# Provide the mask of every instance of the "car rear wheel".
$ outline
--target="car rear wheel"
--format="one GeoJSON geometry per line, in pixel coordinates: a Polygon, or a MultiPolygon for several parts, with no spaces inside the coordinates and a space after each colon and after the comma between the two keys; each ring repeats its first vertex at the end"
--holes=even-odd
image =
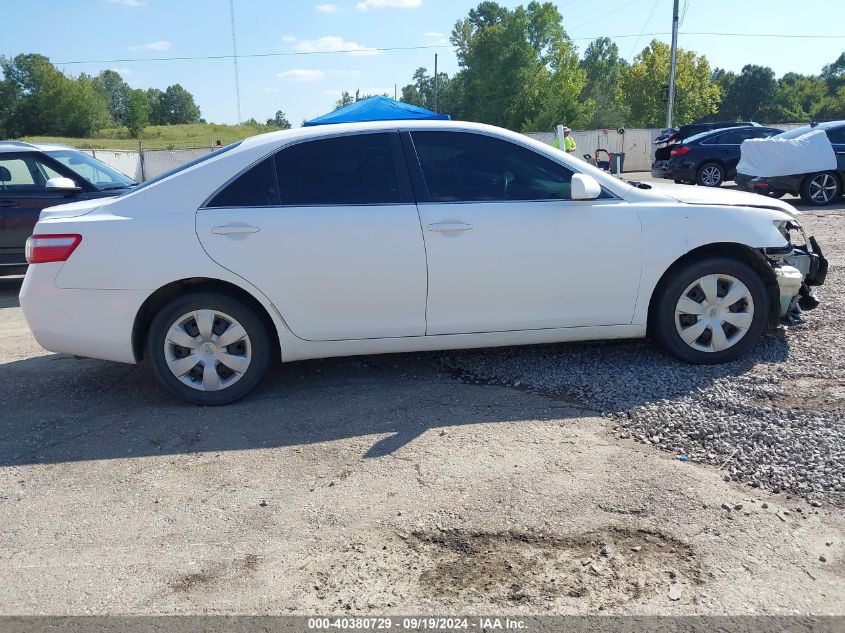
{"type": "Polygon", "coordinates": [[[271,356],[271,339],[263,322],[252,308],[232,297],[203,292],[186,295],[173,301],[160,310],[151,323],[147,344],[147,356],[150,360],[155,374],[168,390],[181,399],[194,404],[214,406],[232,403],[249,394],[258,384],[266,372],[271,356]]]}
{"type": "Polygon", "coordinates": [[[803,182],[800,193],[801,197],[805,203],[817,206],[825,206],[830,204],[841,194],[842,190],[840,182],[836,175],[831,172],[820,172],[806,177],[803,182]]]}
{"type": "Polygon", "coordinates": [[[769,307],[768,297],[764,282],[755,270],[740,260],[729,258],[708,258],[691,264],[677,272],[664,286],[654,313],[653,336],[663,348],[678,359],[695,364],[715,364],[735,359],[755,344],[765,329],[769,307]]]}
{"type": "Polygon", "coordinates": [[[707,163],[700,167],[697,173],[697,184],[708,187],[718,187],[723,183],[725,174],[723,168],[719,165],[715,163],[707,163]]]}

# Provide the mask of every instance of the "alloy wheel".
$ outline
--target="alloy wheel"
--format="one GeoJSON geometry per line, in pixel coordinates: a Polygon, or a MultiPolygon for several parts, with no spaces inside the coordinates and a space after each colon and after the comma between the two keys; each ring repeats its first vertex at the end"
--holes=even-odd
{"type": "Polygon", "coordinates": [[[183,383],[199,391],[218,391],[229,387],[242,377],[249,367],[252,359],[252,346],[245,328],[232,317],[220,311],[205,309],[192,311],[177,318],[166,333],[164,345],[165,359],[170,372],[183,383]]]}
{"type": "Polygon", "coordinates": [[[702,169],[700,178],[703,185],[710,187],[718,186],[722,180],[722,176],[720,168],[710,164],[702,169]]]}
{"type": "Polygon", "coordinates": [[[683,341],[695,350],[706,352],[720,352],[733,346],[743,338],[754,321],[754,302],[749,288],[737,278],[724,274],[709,274],[698,279],[689,285],[679,297],[675,310],[675,323],[677,332],[683,341]]]}
{"type": "Polygon", "coordinates": [[[822,204],[828,204],[835,196],[838,189],[838,185],[834,177],[830,174],[819,174],[810,181],[808,186],[808,190],[810,198],[817,203],[822,204]]]}

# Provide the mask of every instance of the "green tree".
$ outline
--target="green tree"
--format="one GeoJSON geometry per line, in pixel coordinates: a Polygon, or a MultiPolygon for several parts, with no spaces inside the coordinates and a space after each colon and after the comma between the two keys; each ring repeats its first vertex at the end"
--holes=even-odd
{"type": "Polygon", "coordinates": [[[773,104],[768,109],[769,115],[765,121],[774,123],[781,122],[807,121],[816,118],[819,114],[828,104],[828,89],[827,84],[820,76],[807,76],[794,73],[787,73],[778,82],[773,104]]]}
{"type": "Polygon", "coordinates": [[[164,116],[165,124],[181,124],[194,123],[198,121],[200,117],[200,110],[194,101],[192,94],[186,90],[179,84],[175,84],[167,87],[160,99],[160,106],[164,116]]]}
{"type": "Polygon", "coordinates": [[[587,126],[593,115],[594,101],[581,99],[586,81],[586,70],[581,67],[577,53],[571,43],[564,41],[557,43],[557,49],[552,55],[549,70],[544,66],[540,68],[536,82],[537,98],[537,111],[523,125],[524,131],[539,130],[551,130],[555,125],[564,123],[571,127],[578,128],[587,126]]]}
{"type": "Polygon", "coordinates": [[[289,129],[292,127],[290,122],[283,111],[278,110],[273,118],[268,119],[266,123],[267,126],[272,126],[280,128],[284,130],[289,129]]]}
{"type": "Polygon", "coordinates": [[[163,100],[164,94],[162,90],[155,88],[148,88],[146,92],[150,107],[150,112],[149,119],[151,125],[165,125],[168,123],[167,118],[167,113],[165,109],[163,100]]]}
{"type": "MultiPolygon", "coordinates": [[[[400,99],[405,102],[420,106],[435,111],[435,86],[434,77],[428,74],[428,68],[420,67],[415,71],[412,82],[402,88],[400,99]]],[[[452,81],[447,73],[439,71],[437,81],[437,108],[439,112],[451,113],[456,104],[454,102],[454,91],[451,85],[452,81]]]]}
{"type": "Polygon", "coordinates": [[[10,109],[6,112],[3,125],[10,136],[40,135],[87,136],[109,122],[106,101],[96,87],[91,77],[82,74],[77,80],[67,77],[55,68],[46,56],[35,54],[21,54],[12,59],[0,58],[0,66],[4,77],[3,98],[10,104],[10,109]]]}
{"type": "Polygon", "coordinates": [[[625,60],[620,57],[618,46],[607,37],[602,37],[591,42],[585,51],[581,66],[586,74],[586,81],[581,96],[582,101],[593,101],[594,111],[588,125],[593,128],[617,128],[626,125],[627,114],[621,91],[621,77],[627,66],[625,60]]]}
{"type": "Polygon", "coordinates": [[[774,101],[778,86],[772,68],[756,65],[745,65],[724,96],[720,108],[720,114],[729,119],[735,119],[761,121],[777,118],[774,106],[774,101]]]}
{"type": "Polygon", "coordinates": [[[335,103],[335,110],[336,110],[349,105],[355,102],[355,97],[351,95],[348,91],[344,90],[341,95],[339,99],[335,103]]]}
{"type": "MultiPolygon", "coordinates": [[[[623,72],[621,86],[630,115],[629,125],[643,127],[661,127],[665,122],[666,105],[663,101],[664,88],[668,83],[670,63],[670,47],[654,39],[635,59],[633,64],[623,72]]],[[[673,122],[677,125],[692,122],[711,115],[717,111],[720,97],[720,87],[710,80],[711,71],[706,57],[697,55],[693,52],[677,49],[676,87],[673,122]]]]}
{"type": "Polygon", "coordinates": [[[827,83],[828,89],[830,95],[835,95],[841,88],[845,87],[845,51],[832,63],[824,66],[820,77],[827,83]]]}
{"type": "Polygon", "coordinates": [[[134,138],[139,138],[145,127],[149,124],[150,116],[150,103],[145,91],[138,89],[130,89],[129,93],[126,100],[123,124],[128,128],[130,135],[134,138]]]}
{"type": "Polygon", "coordinates": [[[519,130],[530,124],[537,125],[553,116],[575,122],[583,110],[572,111],[567,105],[575,102],[580,94],[584,75],[578,73],[571,79],[561,74],[568,71],[574,50],[562,26],[560,13],[554,4],[535,2],[509,9],[489,0],[471,10],[466,18],[457,22],[451,36],[461,69],[448,90],[460,101],[451,113],[461,117],[519,130]],[[575,99],[569,94],[549,94],[550,90],[576,90],[575,99]]]}
{"type": "Polygon", "coordinates": [[[129,86],[115,70],[104,70],[94,80],[95,87],[105,96],[109,113],[113,122],[117,125],[127,125],[127,113],[128,103],[132,89],[129,86]]]}

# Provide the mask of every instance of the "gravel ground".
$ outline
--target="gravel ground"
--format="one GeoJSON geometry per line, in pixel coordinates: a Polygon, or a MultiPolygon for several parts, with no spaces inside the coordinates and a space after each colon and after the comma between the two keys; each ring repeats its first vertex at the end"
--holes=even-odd
{"type": "Polygon", "coordinates": [[[845,325],[845,214],[812,212],[801,218],[810,233],[815,233],[832,265],[826,284],[816,292],[822,303],[818,309],[804,314],[804,323],[768,334],[750,354],[734,362],[718,366],[690,366],[671,359],[649,341],[573,344],[446,353],[441,360],[445,368],[467,381],[511,386],[577,402],[609,417],[618,438],[631,438],[697,462],[720,466],[726,480],[735,480],[776,492],[787,491],[799,494],[813,505],[824,502],[845,505],[845,352],[841,343],[845,325]]]}

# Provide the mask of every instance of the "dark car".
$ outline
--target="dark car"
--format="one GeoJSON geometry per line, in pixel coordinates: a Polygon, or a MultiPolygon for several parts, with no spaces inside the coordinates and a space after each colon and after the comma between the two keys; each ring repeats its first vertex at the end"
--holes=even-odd
{"type": "Polygon", "coordinates": [[[42,209],[79,200],[118,195],[127,191],[137,184],[134,180],[84,153],[63,145],[1,141],[0,146],[0,275],[23,273],[26,267],[24,248],[42,209]]]}
{"type": "Polygon", "coordinates": [[[735,127],[759,127],[759,123],[749,122],[722,121],[724,122],[701,122],[683,125],[677,129],[673,128],[664,129],[652,143],[656,145],[664,143],[678,143],[687,138],[704,132],[735,127]]]}
{"type": "Polygon", "coordinates": [[[744,174],[737,174],[736,181],[740,188],[775,196],[779,196],[787,194],[800,195],[805,203],[817,206],[824,206],[832,203],[845,192],[845,122],[841,120],[804,126],[780,134],[778,138],[793,139],[815,130],[823,130],[827,136],[836,155],[837,169],[828,171],[803,173],[771,177],[755,177],[744,174]]]}
{"type": "Polygon", "coordinates": [[[710,187],[718,187],[726,180],[731,180],[735,177],[737,164],[741,156],[740,147],[743,141],[748,139],[765,138],[781,133],[779,129],[754,125],[706,131],[687,138],[680,142],[657,150],[651,172],[654,177],[671,179],[678,183],[697,184],[710,187]]]}

